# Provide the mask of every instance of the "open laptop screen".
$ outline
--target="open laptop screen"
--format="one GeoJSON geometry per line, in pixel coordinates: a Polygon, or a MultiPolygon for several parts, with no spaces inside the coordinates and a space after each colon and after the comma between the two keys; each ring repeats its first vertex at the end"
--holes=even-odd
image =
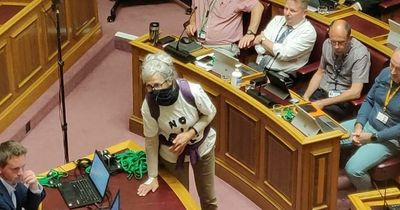
{"type": "Polygon", "coordinates": [[[90,178],[100,194],[101,197],[104,197],[106,190],[110,174],[109,176],[109,174],[107,169],[100,158],[98,153],[100,152],[96,151],[95,151],[90,173],[89,174],[90,178]]]}
{"type": "Polygon", "coordinates": [[[120,210],[120,190],[118,190],[116,194],[114,199],[110,208],[110,210],[120,210]]]}

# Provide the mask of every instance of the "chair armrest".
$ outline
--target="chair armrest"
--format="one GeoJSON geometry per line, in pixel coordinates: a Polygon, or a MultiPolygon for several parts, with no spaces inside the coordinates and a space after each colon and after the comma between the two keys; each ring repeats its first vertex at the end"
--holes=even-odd
{"type": "Polygon", "coordinates": [[[299,69],[298,68],[297,73],[304,75],[308,74],[312,72],[314,72],[319,69],[318,68],[320,63],[320,61],[315,61],[315,62],[308,64],[307,64],[299,69]]]}
{"type": "Polygon", "coordinates": [[[400,157],[398,156],[394,156],[396,157],[391,157],[382,162],[375,167],[375,168],[379,169],[382,168],[393,167],[398,165],[399,167],[400,165],[400,157]]]}
{"type": "Polygon", "coordinates": [[[364,95],[363,94],[360,98],[356,99],[350,101],[353,106],[357,107],[361,106],[362,102],[363,103],[366,96],[364,95]]]}
{"type": "Polygon", "coordinates": [[[395,156],[387,159],[382,162],[370,170],[370,174],[373,179],[376,180],[381,181],[389,179],[392,179],[400,175],[400,158],[399,156],[395,156]]]}
{"type": "Polygon", "coordinates": [[[392,8],[399,7],[400,9],[400,0],[385,0],[383,1],[382,1],[378,4],[380,9],[383,10],[390,9],[394,9],[392,8]]]}

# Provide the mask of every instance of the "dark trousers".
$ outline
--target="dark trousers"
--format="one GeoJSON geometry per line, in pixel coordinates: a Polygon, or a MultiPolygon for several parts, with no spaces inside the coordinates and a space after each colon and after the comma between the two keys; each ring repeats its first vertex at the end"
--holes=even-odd
{"type": "MultiPolygon", "coordinates": [[[[344,103],[335,104],[327,106],[324,107],[323,111],[330,115],[332,117],[336,120],[340,122],[344,121],[352,117],[353,110],[353,106],[348,102],[342,102],[344,103]]],[[[319,100],[323,99],[328,98],[328,93],[325,91],[321,89],[317,89],[312,95],[310,98],[311,101],[319,100]]]]}

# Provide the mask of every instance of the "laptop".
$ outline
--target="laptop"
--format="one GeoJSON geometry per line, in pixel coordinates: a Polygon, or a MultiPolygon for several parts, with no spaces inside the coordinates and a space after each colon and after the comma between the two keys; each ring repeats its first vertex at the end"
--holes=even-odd
{"type": "Polygon", "coordinates": [[[292,86],[293,84],[293,80],[288,77],[290,76],[282,75],[280,74],[287,74],[283,72],[268,71],[266,73],[270,82],[266,84],[264,88],[271,93],[283,100],[287,99],[290,95],[288,87],[292,86]]]}
{"type": "Polygon", "coordinates": [[[389,19],[389,25],[390,31],[388,37],[388,42],[396,47],[400,47],[400,23],[397,22],[391,19],[389,19]]]}
{"type": "Polygon", "coordinates": [[[96,150],[94,153],[94,157],[92,162],[91,169],[89,175],[81,176],[74,180],[70,180],[65,182],[62,182],[58,188],[62,196],[68,207],[72,209],[97,203],[102,201],[106,193],[107,186],[110,178],[110,175],[106,167],[100,157],[100,153],[96,150]]]}
{"type": "MultiPolygon", "coordinates": [[[[241,63],[238,60],[223,53],[218,51],[219,50],[214,50],[213,57],[214,55],[215,61],[214,65],[211,70],[221,75],[222,78],[230,78],[232,73],[233,72],[235,68],[235,64],[241,63]]],[[[250,74],[247,71],[242,69],[242,76],[245,76],[250,74]]]]}
{"type": "Polygon", "coordinates": [[[296,116],[292,120],[291,124],[303,133],[304,135],[309,136],[317,135],[318,133],[322,133],[329,132],[335,130],[340,130],[344,132],[348,132],[341,125],[329,117],[325,115],[313,116],[302,108],[301,106],[295,104],[297,112],[296,116]]]}
{"type": "Polygon", "coordinates": [[[118,190],[110,207],[110,210],[120,210],[120,190],[118,190]]]}

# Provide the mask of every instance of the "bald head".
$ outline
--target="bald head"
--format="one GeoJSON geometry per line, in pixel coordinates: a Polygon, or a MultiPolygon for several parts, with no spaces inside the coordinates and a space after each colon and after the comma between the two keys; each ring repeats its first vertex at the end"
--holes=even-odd
{"type": "Polygon", "coordinates": [[[338,19],[340,20],[336,20],[331,23],[329,30],[330,33],[337,33],[343,36],[345,36],[350,37],[351,33],[351,25],[347,22],[344,20],[338,19]]]}
{"type": "Polygon", "coordinates": [[[345,54],[348,50],[350,46],[351,40],[351,26],[346,21],[342,20],[335,20],[330,26],[329,35],[330,41],[334,50],[334,52],[337,56],[341,56],[345,54]]]}
{"type": "Polygon", "coordinates": [[[390,66],[391,78],[395,83],[399,84],[400,82],[400,48],[396,48],[398,49],[395,49],[392,56],[391,55],[390,66]]]}

